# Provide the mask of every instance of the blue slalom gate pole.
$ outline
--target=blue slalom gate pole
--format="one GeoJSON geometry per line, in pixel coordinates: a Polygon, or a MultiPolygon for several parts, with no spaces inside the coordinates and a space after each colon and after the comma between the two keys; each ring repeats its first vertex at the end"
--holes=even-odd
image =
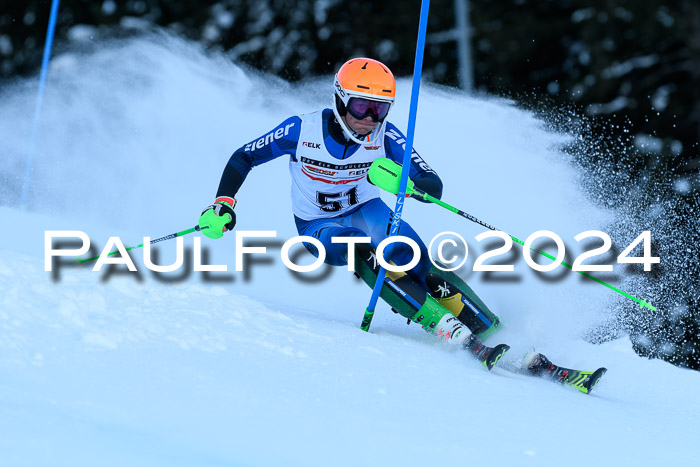
{"type": "MultiPolygon", "coordinates": [[[[417,44],[414,67],[406,145],[403,159],[401,176],[393,220],[389,234],[389,238],[398,234],[402,214],[409,175],[415,130],[415,126],[423,58],[430,0],[422,0],[417,44]]],[[[365,312],[361,325],[361,330],[368,331],[372,321],[376,305],[385,280],[386,270],[380,266],[370,300],[365,312]]],[[[391,245],[388,250],[392,250],[391,245]]]]}
{"type": "Polygon", "coordinates": [[[49,64],[52,49],[58,10],[59,6],[60,0],[52,0],[51,10],[43,54],[39,85],[36,102],[30,144],[30,150],[26,161],[25,172],[21,194],[20,207],[26,208],[33,166],[33,160],[36,149],[36,142],[41,111],[43,104],[43,99],[49,64]]]}

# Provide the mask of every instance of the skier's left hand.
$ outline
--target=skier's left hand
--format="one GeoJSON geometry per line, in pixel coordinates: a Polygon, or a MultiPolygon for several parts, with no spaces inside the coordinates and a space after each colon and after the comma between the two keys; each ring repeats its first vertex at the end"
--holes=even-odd
{"type": "MultiPolygon", "coordinates": [[[[400,183],[400,175],[402,170],[402,166],[388,158],[377,158],[372,164],[367,175],[367,179],[370,184],[378,186],[382,189],[394,194],[398,194],[400,183]]],[[[407,182],[405,198],[409,198],[414,191],[415,183],[409,178],[407,182]]]]}

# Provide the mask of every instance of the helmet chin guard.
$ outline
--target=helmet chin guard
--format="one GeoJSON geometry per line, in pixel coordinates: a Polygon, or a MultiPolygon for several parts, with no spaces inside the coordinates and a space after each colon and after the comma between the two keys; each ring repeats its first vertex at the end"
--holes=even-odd
{"type": "Polygon", "coordinates": [[[358,58],[350,60],[343,65],[335,76],[334,89],[334,100],[332,108],[338,122],[349,139],[361,145],[378,145],[383,137],[386,124],[386,116],[373,131],[366,135],[360,135],[350,129],[343,117],[347,114],[347,106],[350,99],[354,97],[375,101],[388,103],[393,106],[395,95],[395,80],[390,70],[380,62],[369,58],[358,58]]]}

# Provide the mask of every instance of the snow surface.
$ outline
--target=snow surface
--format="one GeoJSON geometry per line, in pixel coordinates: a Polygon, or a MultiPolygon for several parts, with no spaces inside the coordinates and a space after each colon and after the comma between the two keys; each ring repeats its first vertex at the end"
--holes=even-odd
{"type": "MultiPolygon", "coordinates": [[[[105,43],[92,53],[59,56],[52,62],[35,162],[31,206],[23,210],[7,206],[22,177],[31,128],[35,82],[19,82],[0,90],[0,170],[12,174],[2,192],[0,247],[0,465],[144,465],[434,465],[694,465],[699,455],[700,408],[697,401],[698,373],[636,356],[627,336],[596,346],[582,338],[602,322],[616,297],[604,287],[555,270],[558,280],[545,281],[517,259],[515,272],[486,277],[469,269],[483,248],[473,238],[484,229],[436,207],[410,202],[403,216],[427,239],[445,230],[457,231],[470,242],[470,259],[461,273],[505,324],[494,339],[512,344],[507,363],[513,364],[533,346],[561,365],[591,369],[604,365],[610,370],[591,397],[496,367],[491,373],[460,352],[451,352],[380,304],[370,334],[358,328],[371,291],[342,268],[295,276],[280,263],[280,243],[296,234],[290,208],[287,164],[282,159],[253,170],[238,196],[238,230],[277,230],[277,243],[269,244],[268,261],[249,265],[248,274],[235,271],[233,234],[216,241],[203,239],[210,264],[227,264],[228,273],[213,273],[216,283],[195,272],[171,283],[144,269],[140,249],[133,256],[141,274],[93,272],[87,267],[61,267],[58,277],[44,270],[44,231],[77,230],[86,231],[99,251],[113,235],[129,245],[189,228],[214,196],[222,169],[232,151],[292,115],[318,109],[330,103],[331,78],[294,86],[238,68],[222,57],[206,55],[196,46],[165,35],[128,42],[105,43]]],[[[558,233],[575,255],[582,252],[572,236],[607,224],[616,214],[597,210],[577,188],[578,177],[559,148],[570,136],[551,133],[532,115],[505,101],[422,87],[415,146],[445,181],[444,200],[522,239],[542,228],[558,233]]],[[[411,81],[402,79],[392,121],[405,129],[411,81]]],[[[175,241],[160,244],[163,265],[174,259],[175,241]]],[[[193,235],[184,239],[190,258],[193,235]]],[[[309,255],[299,255],[299,263],[311,263],[309,255]]]]}

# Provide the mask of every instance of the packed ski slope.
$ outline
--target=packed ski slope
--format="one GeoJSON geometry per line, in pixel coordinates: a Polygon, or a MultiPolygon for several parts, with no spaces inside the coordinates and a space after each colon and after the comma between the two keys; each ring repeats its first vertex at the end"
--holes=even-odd
{"type": "MultiPolygon", "coordinates": [[[[238,196],[238,230],[276,230],[266,256],[236,273],[233,234],[216,241],[202,240],[209,264],[228,265],[227,273],[190,273],[185,267],[169,282],[145,269],[139,251],[132,255],[140,274],[94,272],[88,267],[60,267],[55,275],[44,270],[44,235],[47,230],[86,231],[99,252],[111,235],[131,244],[191,227],[214,195],[222,167],[234,149],[270,129],[289,115],[311,111],[330,104],[331,78],[294,86],[238,69],[223,58],[204,55],[193,45],[165,36],[125,43],[103,44],[93,53],[57,56],[52,65],[35,161],[31,206],[21,211],[10,202],[20,182],[31,129],[35,85],[25,81],[0,89],[0,169],[6,174],[0,220],[0,465],[144,465],[431,465],[444,462],[462,465],[693,465],[700,453],[696,440],[700,426],[699,373],[636,357],[626,336],[595,346],[583,340],[588,331],[600,327],[615,299],[607,289],[556,271],[557,280],[545,281],[514,256],[515,272],[489,276],[469,271],[475,257],[485,249],[473,238],[483,230],[434,206],[408,203],[403,216],[428,240],[441,231],[457,231],[470,242],[470,259],[461,274],[501,318],[505,327],[493,339],[511,344],[510,364],[534,346],[561,365],[589,369],[605,366],[610,370],[591,397],[498,368],[490,373],[464,354],[451,352],[380,305],[370,333],[358,329],[370,290],[340,267],[299,276],[288,272],[279,258],[281,242],[296,235],[291,214],[286,162],[279,160],[253,170],[238,196]]],[[[558,148],[571,136],[549,133],[538,119],[506,102],[426,87],[422,88],[415,146],[445,181],[444,200],[522,239],[542,228],[559,234],[575,254],[582,252],[572,237],[586,230],[603,228],[616,214],[596,209],[577,188],[577,175],[558,148]]],[[[411,83],[402,79],[392,121],[405,129],[411,83]]],[[[175,258],[175,241],[159,245],[162,265],[175,258]]],[[[194,238],[184,240],[190,259],[194,238]]],[[[311,257],[301,254],[297,261],[311,263],[311,257]]]]}

